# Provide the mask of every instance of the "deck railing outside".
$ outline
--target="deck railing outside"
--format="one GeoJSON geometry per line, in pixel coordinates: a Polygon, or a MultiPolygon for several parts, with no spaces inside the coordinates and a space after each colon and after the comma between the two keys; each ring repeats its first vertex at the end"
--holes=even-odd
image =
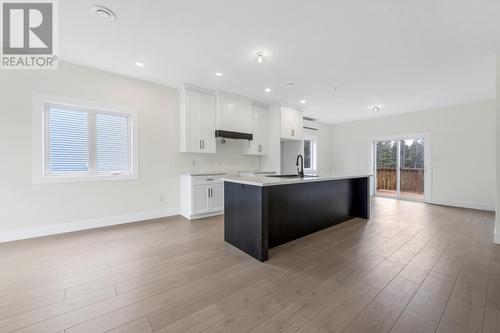
{"type": "MultiPolygon", "coordinates": [[[[403,168],[400,170],[401,176],[400,188],[401,192],[424,194],[424,168],[403,168]]],[[[377,168],[377,190],[397,191],[397,168],[377,168]]]]}

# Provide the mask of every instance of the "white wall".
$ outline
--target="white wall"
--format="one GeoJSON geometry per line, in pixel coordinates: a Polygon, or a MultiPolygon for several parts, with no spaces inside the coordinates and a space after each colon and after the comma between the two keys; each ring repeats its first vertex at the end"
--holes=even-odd
{"type": "Polygon", "coordinates": [[[332,125],[321,123],[319,123],[319,129],[315,132],[315,136],[317,141],[317,169],[318,173],[328,173],[332,172],[332,151],[331,144],[332,140],[331,136],[332,132],[332,125]]]}
{"type": "Polygon", "coordinates": [[[369,171],[369,138],[416,133],[430,133],[432,138],[432,201],[438,203],[491,210],[495,209],[495,181],[496,177],[495,166],[495,134],[496,130],[495,117],[495,102],[486,102],[476,104],[429,110],[348,123],[332,125],[332,167],[335,172],[345,173],[358,172],[363,173],[369,171]]]}
{"type": "Polygon", "coordinates": [[[495,243],[500,244],[500,210],[499,212],[500,204],[500,134],[498,129],[500,129],[500,56],[497,56],[497,64],[496,71],[497,69],[496,82],[496,87],[497,91],[496,98],[496,129],[497,127],[496,136],[496,198],[496,204],[497,210],[496,217],[495,238],[495,243]]]}
{"type": "Polygon", "coordinates": [[[0,166],[0,240],[14,230],[114,216],[119,216],[136,213],[135,217],[149,216],[148,212],[158,215],[177,212],[179,208],[179,177],[180,173],[214,171],[232,171],[259,169],[259,157],[242,156],[239,142],[230,142],[224,146],[218,143],[216,155],[179,154],[178,141],[179,134],[178,97],[175,89],[65,63],[60,63],[60,69],[52,71],[3,71],[0,75],[0,147],[2,162],[0,166]],[[32,184],[31,170],[32,92],[38,92],[130,107],[139,108],[139,129],[140,179],[135,181],[61,184],[32,184]],[[162,195],[165,201],[159,200],[162,195]]]}

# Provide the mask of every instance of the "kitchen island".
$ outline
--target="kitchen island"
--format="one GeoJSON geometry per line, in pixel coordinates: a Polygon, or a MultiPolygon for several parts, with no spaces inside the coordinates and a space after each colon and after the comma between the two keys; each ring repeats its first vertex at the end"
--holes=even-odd
{"type": "Polygon", "coordinates": [[[370,219],[369,185],[370,175],[340,175],[328,174],[324,175],[288,178],[284,177],[249,176],[245,177],[227,177],[221,178],[224,182],[224,240],[260,261],[266,261],[268,257],[268,249],[283,244],[356,217],[370,219]]]}

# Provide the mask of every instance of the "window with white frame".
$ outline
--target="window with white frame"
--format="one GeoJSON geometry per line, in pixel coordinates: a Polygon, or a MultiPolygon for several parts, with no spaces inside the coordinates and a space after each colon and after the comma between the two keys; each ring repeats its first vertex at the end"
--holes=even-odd
{"type": "Polygon", "coordinates": [[[34,182],[82,181],[132,179],[137,178],[137,170],[136,151],[135,114],[133,110],[127,110],[107,106],[101,107],[92,103],[68,103],[37,98],[39,103],[35,103],[35,117],[34,126],[41,127],[41,131],[34,127],[34,138],[41,134],[40,143],[35,140],[34,154],[42,153],[42,159],[34,155],[34,182]]]}
{"type": "Polygon", "coordinates": [[[304,149],[304,169],[311,172],[317,170],[317,159],[316,152],[317,148],[316,145],[316,141],[311,139],[305,139],[303,143],[304,149]]]}

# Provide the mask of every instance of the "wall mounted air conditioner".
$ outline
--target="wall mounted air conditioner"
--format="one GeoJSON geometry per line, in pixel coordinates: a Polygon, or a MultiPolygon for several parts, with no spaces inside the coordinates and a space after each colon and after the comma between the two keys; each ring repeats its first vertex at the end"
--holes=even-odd
{"type": "Polygon", "coordinates": [[[316,131],[319,130],[319,124],[316,120],[311,118],[303,117],[303,128],[316,131]]]}

